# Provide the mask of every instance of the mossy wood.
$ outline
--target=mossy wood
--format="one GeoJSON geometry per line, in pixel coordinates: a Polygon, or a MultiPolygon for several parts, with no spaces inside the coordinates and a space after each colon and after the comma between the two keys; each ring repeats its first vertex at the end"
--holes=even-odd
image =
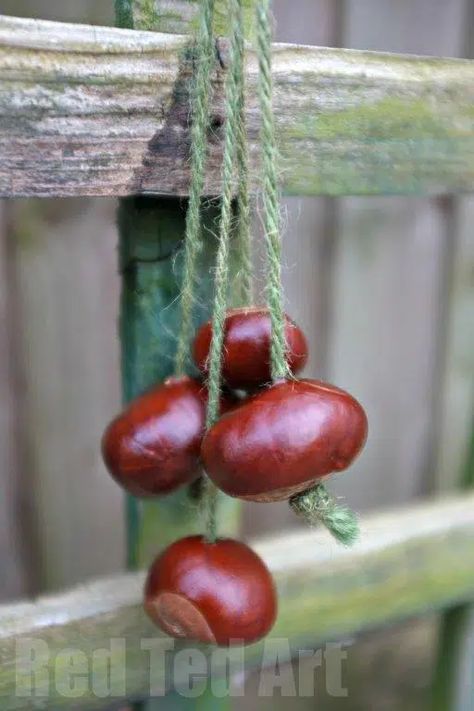
{"type": "MultiPolygon", "coordinates": [[[[430,503],[363,518],[361,539],[352,550],[337,547],[324,531],[294,533],[253,543],[274,573],[279,588],[280,612],[272,637],[289,641],[288,654],[326,640],[349,637],[355,633],[474,598],[474,495],[466,494],[460,498],[430,503]]],[[[3,658],[0,680],[0,695],[4,711],[32,708],[31,699],[15,696],[15,687],[28,690],[29,678],[27,671],[15,680],[15,657],[18,644],[27,639],[41,640],[49,646],[49,658],[44,675],[51,676],[49,708],[85,709],[110,706],[111,699],[97,699],[90,689],[77,699],[56,696],[55,688],[67,686],[69,670],[57,662],[57,654],[70,646],[87,656],[86,668],[91,669],[93,651],[111,647],[111,639],[125,640],[127,656],[125,695],[131,699],[149,695],[150,652],[142,650],[152,637],[158,651],[168,649],[170,640],[161,636],[148,622],[141,608],[142,572],[90,583],[72,591],[35,602],[0,607],[0,642],[3,658]]],[[[262,645],[246,648],[245,661],[249,667],[257,667],[261,662],[262,645]]],[[[154,687],[162,688],[164,682],[162,665],[154,664],[154,687]]],[[[95,677],[95,688],[100,687],[102,679],[95,677]]]]}
{"type": "MultiPolygon", "coordinates": [[[[194,32],[197,26],[199,4],[198,0],[133,0],[134,8],[134,28],[138,30],[153,30],[158,32],[178,34],[194,32]]],[[[229,12],[225,1],[218,0],[215,4],[214,31],[216,35],[226,34],[228,30],[229,12]]],[[[253,18],[257,0],[243,0],[244,17],[246,36],[251,36],[253,29],[253,18]]]]}
{"type": "MultiPolygon", "coordinates": [[[[188,68],[183,54],[189,40],[183,36],[0,17],[0,194],[5,196],[36,195],[124,195],[141,193],[185,195],[189,184],[188,68]]],[[[426,58],[288,45],[274,45],[275,101],[282,184],[287,193],[336,195],[353,194],[418,194],[474,191],[474,62],[459,60],[426,58]]],[[[223,112],[222,91],[223,69],[216,67],[216,97],[206,193],[219,194],[223,112]]],[[[249,48],[247,66],[248,94],[247,120],[255,188],[259,186],[257,64],[254,52],[249,48]]],[[[220,54],[225,64],[226,42],[220,40],[220,54]]]]}

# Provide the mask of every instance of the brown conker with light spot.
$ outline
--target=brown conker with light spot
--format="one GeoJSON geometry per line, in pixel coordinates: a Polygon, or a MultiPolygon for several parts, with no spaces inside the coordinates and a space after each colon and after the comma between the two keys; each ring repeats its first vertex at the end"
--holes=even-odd
{"type": "Polygon", "coordinates": [[[249,398],[237,409],[224,415],[207,433],[202,443],[202,458],[207,474],[220,489],[230,496],[261,502],[283,500],[308,489],[332,473],[346,469],[361,451],[367,438],[368,427],[366,415],[361,405],[348,393],[334,386],[315,380],[282,380],[249,398]]]}
{"type": "MultiPolygon", "coordinates": [[[[222,375],[225,382],[232,389],[252,390],[271,381],[270,355],[271,333],[271,319],[267,308],[253,307],[231,309],[227,311],[224,326],[224,333],[222,375]]],[[[292,373],[298,373],[306,365],[308,354],[307,343],[303,332],[289,317],[285,316],[285,333],[287,344],[287,362],[292,373]]],[[[199,369],[206,375],[212,335],[212,323],[209,321],[200,327],[196,335],[193,346],[194,361],[199,369]]]]}
{"type": "MultiPolygon", "coordinates": [[[[112,477],[128,492],[138,497],[165,495],[194,480],[200,475],[200,447],[205,428],[207,390],[198,380],[187,377],[169,379],[133,400],[124,411],[109,424],[102,438],[102,451],[105,464],[112,477]]],[[[222,405],[223,410],[231,405],[230,400],[223,398],[222,405]]]]}
{"type": "Polygon", "coordinates": [[[253,643],[264,637],[272,628],[277,614],[277,596],[272,576],[262,559],[244,543],[230,539],[220,539],[211,543],[201,536],[191,536],[174,542],[158,556],[150,568],[144,591],[144,604],[145,610],[154,623],[171,636],[222,646],[253,643]]]}

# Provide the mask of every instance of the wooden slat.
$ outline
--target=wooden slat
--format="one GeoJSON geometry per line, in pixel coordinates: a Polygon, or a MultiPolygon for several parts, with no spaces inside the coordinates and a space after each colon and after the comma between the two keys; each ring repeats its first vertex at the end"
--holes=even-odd
{"type": "MultiPolygon", "coordinates": [[[[134,193],[186,194],[188,184],[188,147],[186,71],[180,58],[187,41],[185,37],[1,17],[0,22],[0,195],[124,195],[134,193]]],[[[474,190],[474,64],[457,60],[441,60],[276,44],[274,53],[275,95],[283,183],[287,193],[320,194],[437,193],[474,190]]],[[[257,166],[259,113],[256,103],[257,66],[254,54],[250,50],[247,68],[249,92],[248,123],[252,157],[257,166]]],[[[220,135],[212,137],[206,192],[219,191],[220,135]]],[[[219,76],[214,111],[217,123],[222,117],[219,76]]]]}
{"type": "MultiPolygon", "coordinates": [[[[474,495],[467,495],[462,498],[418,505],[412,508],[370,517],[362,521],[362,539],[352,550],[340,548],[330,542],[325,532],[302,532],[255,543],[256,548],[273,571],[279,588],[280,610],[273,637],[288,639],[293,651],[309,643],[336,638],[474,597],[474,495]]],[[[153,636],[158,649],[164,650],[167,643],[148,623],[141,609],[143,573],[125,575],[85,585],[73,591],[35,602],[0,607],[0,640],[3,664],[0,673],[0,694],[10,710],[31,708],[31,698],[15,697],[15,665],[18,643],[24,640],[40,640],[47,645],[52,664],[61,650],[71,648],[85,654],[89,663],[94,650],[109,648],[112,639],[125,640],[127,655],[126,677],[128,697],[147,695],[149,688],[149,655],[139,647],[143,641],[153,636]]],[[[78,699],[60,697],[56,690],[66,683],[70,669],[55,663],[55,680],[50,685],[49,708],[85,709],[102,705],[89,689],[78,699]]],[[[259,665],[262,645],[247,648],[245,658],[249,665],[259,665]]],[[[155,664],[155,680],[163,684],[163,670],[155,664]]],[[[100,667],[95,666],[95,684],[102,680],[100,667]]],[[[109,698],[101,701],[103,706],[112,702],[109,698]]],[[[30,678],[26,669],[23,683],[30,678]]]]}
{"type": "Polygon", "coordinates": [[[448,327],[446,333],[446,350],[445,375],[441,384],[442,414],[437,443],[437,466],[435,474],[436,483],[439,490],[451,490],[459,486],[460,473],[463,469],[471,435],[472,419],[474,411],[474,299],[474,242],[472,236],[472,227],[474,216],[474,196],[461,199],[457,212],[455,226],[457,233],[454,243],[454,260],[448,307],[448,327]]]}
{"type": "Polygon", "coordinates": [[[0,580],[0,600],[8,600],[30,593],[32,588],[30,584],[34,572],[27,567],[31,563],[27,527],[24,522],[27,515],[26,501],[30,483],[20,460],[19,419],[20,390],[15,349],[17,332],[16,293],[14,286],[14,269],[11,247],[12,243],[9,239],[6,203],[0,200],[0,340],[2,355],[0,359],[0,557],[2,569],[0,580]]]}
{"type": "MultiPolygon", "coordinates": [[[[337,259],[333,297],[332,351],[330,379],[355,393],[367,407],[371,425],[369,441],[363,455],[349,474],[337,479],[337,491],[346,495],[357,508],[378,507],[407,501],[420,492],[432,491],[433,453],[436,429],[435,418],[440,397],[440,355],[445,346],[444,319],[447,273],[456,236],[449,218],[449,201],[434,200],[351,198],[339,201],[340,232],[336,241],[337,259]]],[[[457,56],[463,46],[462,0],[434,4],[429,0],[417,0],[412,3],[394,3],[390,0],[347,0],[342,44],[355,48],[388,49],[400,52],[421,51],[433,54],[439,50],[457,56]]]]}
{"type": "MultiPolygon", "coordinates": [[[[457,241],[452,219],[452,199],[431,200],[354,198],[339,201],[341,231],[338,239],[333,331],[332,381],[344,384],[359,396],[367,406],[370,424],[370,437],[364,454],[351,472],[337,479],[336,491],[359,509],[409,501],[418,491],[432,491],[437,415],[442,387],[440,364],[446,344],[445,319],[447,296],[446,286],[452,251],[457,241]]],[[[388,0],[346,0],[344,30],[341,44],[346,47],[455,56],[462,54],[464,20],[463,11],[471,0],[452,0],[448,3],[418,0],[407,3],[388,0]]],[[[386,693],[390,671],[384,668],[379,680],[386,693]]],[[[435,708],[455,710],[445,699],[435,708]]],[[[401,695],[397,692],[397,706],[404,707],[401,695]]],[[[452,428],[453,432],[462,416],[461,411],[452,428]]],[[[437,640],[430,646],[435,653],[437,640]]]]}
{"type": "Polygon", "coordinates": [[[100,456],[100,437],[105,426],[120,407],[117,336],[118,282],[116,262],[116,231],[113,223],[114,205],[105,200],[21,201],[13,202],[10,209],[12,227],[10,238],[15,245],[16,295],[16,360],[21,363],[22,387],[21,453],[23,458],[21,475],[22,491],[31,508],[29,541],[33,542],[40,590],[49,590],[77,583],[87,576],[105,575],[122,569],[124,558],[123,494],[107,474],[100,456]]]}
{"type": "Polygon", "coordinates": [[[334,489],[359,510],[408,502],[420,491],[424,469],[431,444],[433,387],[438,336],[441,270],[445,240],[442,208],[428,201],[396,199],[341,200],[339,221],[340,232],[336,241],[336,263],[334,281],[329,379],[352,392],[366,407],[370,425],[368,444],[360,458],[345,475],[337,478],[334,489]]]}

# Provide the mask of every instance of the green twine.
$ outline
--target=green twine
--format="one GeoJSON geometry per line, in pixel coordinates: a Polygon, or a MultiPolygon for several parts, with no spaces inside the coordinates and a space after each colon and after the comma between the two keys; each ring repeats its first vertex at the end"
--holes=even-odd
{"type": "Polygon", "coordinates": [[[257,39],[259,70],[259,93],[262,123],[261,134],[263,173],[263,220],[268,262],[268,275],[266,293],[272,328],[271,359],[272,379],[275,380],[291,376],[286,356],[285,323],[281,271],[281,250],[279,193],[277,169],[277,151],[275,137],[275,126],[272,102],[273,94],[272,67],[272,18],[269,0],[261,0],[257,7],[257,39]]]}
{"type": "Polygon", "coordinates": [[[197,257],[202,247],[201,232],[201,196],[203,192],[207,154],[207,136],[212,88],[212,72],[214,64],[215,52],[212,27],[215,0],[202,0],[197,41],[196,60],[196,67],[191,90],[191,109],[192,113],[191,134],[191,180],[186,221],[185,248],[183,275],[183,284],[181,296],[181,321],[175,360],[175,371],[178,376],[184,374],[189,351],[189,335],[192,325],[192,315],[197,274],[197,257]]]}
{"type": "MultiPolygon", "coordinates": [[[[252,269],[250,227],[250,206],[248,184],[248,157],[244,110],[244,41],[242,11],[242,0],[229,0],[231,23],[230,66],[226,82],[226,119],[222,173],[222,198],[219,243],[216,261],[214,309],[212,323],[212,337],[209,360],[208,395],[206,427],[210,428],[219,416],[224,325],[229,283],[229,253],[232,222],[233,164],[237,159],[238,173],[239,242],[242,278],[242,298],[249,303],[252,297],[252,269]]],[[[291,376],[287,363],[281,270],[281,243],[275,126],[272,103],[271,30],[270,0],[261,0],[257,10],[257,35],[260,76],[259,91],[262,116],[261,136],[263,159],[263,218],[268,261],[267,301],[272,324],[271,363],[273,380],[291,376]]],[[[196,274],[197,256],[201,248],[201,224],[200,203],[203,190],[207,147],[207,132],[211,94],[211,81],[214,53],[212,30],[214,0],[203,0],[199,26],[196,71],[192,89],[191,180],[186,226],[185,261],[181,302],[182,316],[176,359],[176,373],[184,373],[188,352],[196,274]]],[[[345,507],[339,507],[321,484],[292,498],[289,503],[295,511],[311,522],[317,520],[324,524],[335,538],[346,545],[353,543],[358,536],[358,523],[355,514],[345,507]]],[[[210,479],[206,478],[203,505],[205,510],[206,538],[215,542],[217,534],[217,509],[219,492],[210,479]]]]}
{"type": "MultiPolygon", "coordinates": [[[[262,117],[261,141],[262,145],[263,179],[263,217],[268,263],[267,299],[272,327],[271,362],[273,380],[291,377],[286,357],[285,320],[283,301],[281,266],[281,247],[279,197],[277,166],[277,151],[275,135],[275,125],[272,102],[273,93],[272,76],[272,25],[271,0],[260,0],[257,9],[257,37],[259,68],[259,93],[262,117]]],[[[357,539],[359,530],[357,517],[349,508],[339,506],[322,484],[320,484],[290,499],[290,505],[294,511],[311,523],[318,521],[325,525],[334,538],[345,545],[351,545],[357,539]]]]}
{"type": "MultiPolygon", "coordinates": [[[[229,0],[229,7],[231,26],[231,32],[229,58],[229,69],[226,80],[225,100],[226,110],[222,172],[222,187],[221,210],[219,233],[219,244],[216,258],[214,306],[212,321],[212,337],[209,356],[208,375],[208,400],[206,426],[208,430],[219,418],[225,316],[227,304],[229,280],[230,241],[233,215],[232,203],[234,184],[234,162],[238,153],[239,129],[242,113],[241,93],[243,69],[243,23],[242,0],[229,0]]],[[[218,490],[208,478],[203,503],[205,507],[206,536],[211,542],[216,540],[218,490]]]]}
{"type": "Polygon", "coordinates": [[[238,114],[237,137],[237,163],[239,179],[238,184],[237,204],[238,208],[238,254],[240,261],[239,269],[240,281],[240,296],[242,304],[250,306],[253,302],[253,272],[251,226],[250,192],[249,187],[248,147],[245,114],[245,81],[244,60],[245,56],[243,11],[241,3],[237,3],[237,29],[235,38],[237,49],[235,60],[237,64],[236,69],[236,78],[238,86],[238,114]]]}
{"type": "Polygon", "coordinates": [[[359,533],[358,519],[354,512],[343,506],[339,506],[323,485],[319,484],[311,489],[290,499],[290,505],[293,510],[311,524],[319,522],[327,527],[335,539],[344,545],[350,546],[357,540],[359,533]]]}

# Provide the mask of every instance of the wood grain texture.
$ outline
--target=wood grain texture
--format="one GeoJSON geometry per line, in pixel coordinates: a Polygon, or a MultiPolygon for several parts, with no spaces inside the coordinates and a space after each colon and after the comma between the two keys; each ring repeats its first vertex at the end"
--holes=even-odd
{"type": "Polygon", "coordinates": [[[333,315],[330,351],[329,379],[355,395],[366,409],[369,420],[369,437],[365,450],[349,471],[335,481],[334,489],[359,510],[407,502],[419,493],[424,468],[432,443],[432,402],[441,294],[441,264],[445,242],[442,209],[428,201],[396,199],[357,200],[352,198],[341,201],[339,217],[340,232],[337,240],[333,298],[333,315]]]}
{"type": "Polygon", "coordinates": [[[19,445],[22,453],[23,492],[32,509],[30,540],[34,541],[40,590],[49,590],[77,583],[89,577],[116,572],[123,567],[124,536],[122,493],[106,473],[100,454],[100,436],[107,422],[119,409],[119,367],[116,319],[118,304],[118,281],[115,256],[116,232],[113,222],[113,203],[105,200],[21,201],[11,204],[12,240],[15,245],[15,267],[17,284],[16,361],[21,370],[23,394],[19,445]]]}
{"type": "MultiPolygon", "coordinates": [[[[336,489],[360,509],[410,500],[414,495],[433,490],[434,455],[437,413],[441,394],[440,369],[445,333],[444,316],[452,248],[456,242],[445,201],[431,200],[350,198],[339,202],[340,231],[336,244],[335,288],[333,298],[331,378],[351,390],[369,408],[370,434],[365,452],[352,471],[337,481],[336,489]]],[[[446,4],[424,0],[401,4],[385,0],[350,0],[345,7],[343,44],[352,47],[388,48],[400,52],[444,52],[455,55],[462,50],[462,0],[446,4]],[[429,21],[421,23],[421,18],[429,16],[429,21]]]]}
{"type": "Polygon", "coordinates": [[[14,271],[12,249],[13,242],[9,237],[7,213],[7,204],[0,200],[0,346],[2,354],[0,361],[0,556],[2,571],[0,582],[0,600],[9,600],[30,593],[33,570],[28,571],[28,566],[31,562],[27,543],[28,535],[25,524],[28,483],[21,466],[20,447],[18,435],[19,425],[20,391],[15,355],[16,337],[16,290],[14,286],[14,271]]]}
{"type": "MultiPolygon", "coordinates": [[[[292,650],[320,641],[335,639],[459,601],[471,599],[474,594],[474,497],[470,495],[462,498],[418,505],[411,508],[373,516],[362,521],[362,539],[352,550],[335,547],[323,531],[296,533],[254,543],[256,549],[268,564],[276,578],[280,597],[279,617],[273,637],[289,639],[292,650]]],[[[89,584],[72,591],[31,603],[0,607],[0,639],[3,661],[0,677],[0,693],[5,711],[31,708],[31,698],[15,697],[15,664],[17,644],[26,639],[41,640],[49,646],[50,659],[54,661],[61,650],[71,647],[85,654],[89,664],[94,650],[110,648],[112,639],[125,639],[127,652],[126,691],[129,699],[149,694],[149,654],[139,647],[153,636],[155,648],[165,650],[167,642],[147,621],[141,607],[143,573],[125,575],[89,584]]],[[[56,678],[50,687],[49,706],[55,708],[84,709],[110,705],[111,699],[97,699],[87,682],[83,695],[75,699],[60,697],[56,691],[58,679],[65,683],[69,670],[55,664],[56,678]]],[[[246,649],[245,660],[251,666],[260,664],[262,646],[258,645],[246,649]]],[[[156,687],[164,684],[163,670],[157,663],[154,669],[156,687]]],[[[28,682],[28,672],[16,681],[21,684],[28,682]]]]}
{"type": "MultiPolygon", "coordinates": [[[[0,195],[124,195],[133,193],[186,194],[188,186],[188,125],[187,68],[182,60],[186,37],[1,17],[0,28],[0,195]]],[[[274,45],[275,103],[283,185],[288,193],[341,195],[345,194],[432,193],[474,189],[474,68],[473,63],[285,45],[274,45]]],[[[258,143],[259,113],[256,103],[257,68],[254,53],[249,50],[247,65],[249,95],[247,117],[254,171],[254,185],[258,187],[258,143]]],[[[210,137],[210,157],[206,193],[218,193],[221,137],[218,127],[210,137]]],[[[214,111],[217,125],[222,119],[222,72],[216,70],[216,100],[214,111]]],[[[225,45],[221,41],[221,53],[225,58],[225,45]]]]}
{"type": "MultiPolygon", "coordinates": [[[[471,196],[451,201],[451,227],[455,238],[451,243],[451,265],[450,278],[446,298],[446,324],[442,354],[442,387],[440,395],[440,415],[438,419],[435,481],[438,489],[455,488],[472,488],[474,484],[474,344],[472,322],[474,302],[474,246],[471,227],[474,214],[474,200],[471,196]]],[[[448,707],[454,711],[468,711],[474,697],[474,680],[472,663],[474,646],[474,608],[472,604],[459,606],[446,611],[440,620],[437,659],[432,689],[432,711],[442,711],[448,707]]],[[[466,1],[464,6],[462,56],[474,58],[474,5],[466,1]]]]}
{"type": "Polygon", "coordinates": [[[474,244],[472,233],[472,226],[474,218],[474,197],[464,197],[459,202],[454,226],[457,233],[453,242],[454,258],[448,296],[448,321],[445,344],[445,371],[439,394],[442,403],[439,435],[436,443],[437,463],[435,478],[437,489],[441,491],[451,490],[459,486],[460,474],[463,470],[471,435],[472,420],[474,413],[474,244]]]}

